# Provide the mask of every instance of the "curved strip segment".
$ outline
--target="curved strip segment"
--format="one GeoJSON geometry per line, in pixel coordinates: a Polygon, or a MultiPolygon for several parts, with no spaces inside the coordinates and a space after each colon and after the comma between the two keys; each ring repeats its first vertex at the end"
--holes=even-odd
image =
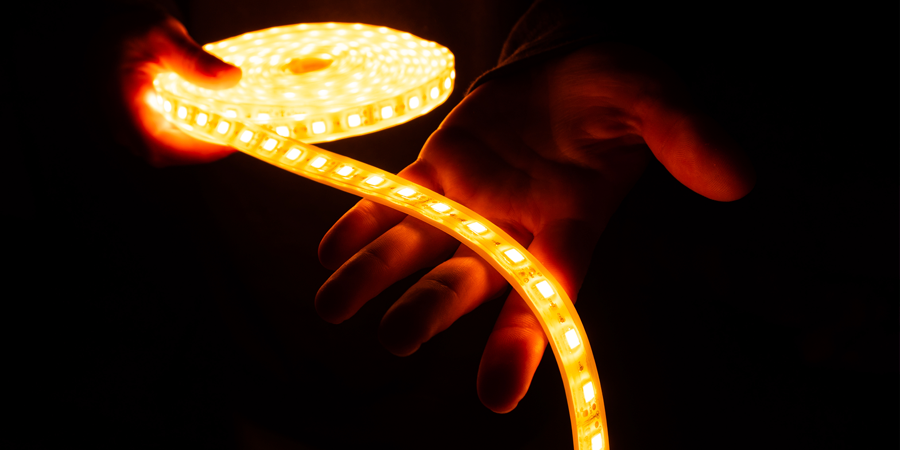
{"type": "Polygon", "coordinates": [[[187,85],[174,74],[161,74],[155,81],[158,105],[166,118],[194,137],[229,146],[281,168],[320,183],[354,194],[416,217],[450,234],[490,263],[516,289],[540,321],[558,363],[566,391],[575,448],[583,450],[608,449],[608,433],[599,378],[587,336],[571,300],[553,275],[528,251],[498,227],[470,209],[421,186],[380,169],[305,143],[331,140],[380,130],[409,120],[436,107],[450,95],[455,77],[452,54],[438,45],[395,30],[358,24],[301,24],[250,33],[204,47],[229,61],[256,64],[243,68],[256,76],[245,77],[239,86],[245,92],[229,94],[229,90],[212,92],[187,85]],[[374,77],[381,73],[401,72],[399,87],[350,73],[348,90],[390,86],[369,100],[339,101],[299,104],[285,99],[285,93],[319,88],[342,80],[336,76],[320,79],[313,77],[302,87],[296,84],[298,76],[310,77],[314,72],[349,66],[341,60],[341,53],[361,55],[361,44],[371,52],[395,56],[402,66],[403,56],[435,69],[414,83],[401,76],[406,71],[415,76],[416,69],[396,68],[391,59],[378,68],[374,77]],[[303,47],[302,32],[315,33],[316,48],[303,47]],[[289,52],[277,52],[286,45],[304,55],[320,55],[313,59],[298,59],[289,52]],[[283,76],[291,79],[289,91],[280,88],[283,76]],[[318,52],[323,46],[333,50],[329,58],[318,52]],[[400,43],[402,52],[390,45],[400,43]],[[259,96],[275,100],[263,102],[259,96]],[[251,47],[248,57],[244,47],[251,47]]]}

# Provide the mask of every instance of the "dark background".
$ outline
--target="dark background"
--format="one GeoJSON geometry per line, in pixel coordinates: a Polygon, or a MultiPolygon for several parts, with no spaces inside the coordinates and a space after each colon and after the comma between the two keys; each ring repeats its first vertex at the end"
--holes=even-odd
{"type": "MultiPolygon", "coordinates": [[[[15,417],[6,438],[37,448],[80,446],[127,448],[566,448],[572,444],[566,402],[555,362],[548,350],[526,397],[510,415],[491,414],[476,398],[475,377],[482,349],[502,302],[490,301],[406,358],[395,358],[379,347],[375,332],[382,314],[416,277],[387,290],[346,323],[334,327],[316,316],[311,299],[329,273],[318,264],[315,250],[322,235],[357,199],[238,154],[205,166],[152,169],[113,141],[106,119],[109,78],[103,59],[115,41],[103,25],[117,18],[109,4],[58,5],[33,1],[22,13],[8,15],[8,56],[3,59],[4,162],[1,166],[3,287],[9,403],[15,417]]],[[[657,162],[651,165],[611,221],[598,246],[578,303],[599,366],[613,449],[680,448],[898,448],[898,5],[825,7],[759,1],[715,6],[598,3],[598,16],[616,24],[619,40],[648,49],[678,71],[700,106],[716,118],[748,152],[758,172],[758,185],[744,200],[726,204],[706,200],[680,185],[657,162]]],[[[458,57],[460,87],[447,104],[427,116],[381,133],[322,146],[394,172],[413,161],[424,140],[461,98],[466,85],[495,62],[504,38],[528,2],[405,3],[219,2],[214,4],[181,2],[178,14],[198,42],[205,43],[256,29],[297,22],[356,21],[395,27],[447,45],[458,57]]]]}

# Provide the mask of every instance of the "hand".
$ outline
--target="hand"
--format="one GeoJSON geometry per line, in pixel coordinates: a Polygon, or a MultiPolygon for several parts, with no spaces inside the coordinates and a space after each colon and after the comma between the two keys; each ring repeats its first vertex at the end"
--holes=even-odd
{"type": "Polygon", "coordinates": [[[231,154],[234,150],[227,146],[217,145],[192,138],[167,121],[155,107],[153,80],[158,73],[172,71],[194,84],[211,89],[223,89],[236,85],[241,77],[241,70],[222,61],[203,50],[187,33],[181,23],[164,13],[151,9],[121,19],[127,22],[127,32],[113,33],[118,42],[115,52],[116,63],[114,76],[118,91],[114,95],[121,95],[120,112],[112,118],[119,121],[116,127],[118,140],[154,166],[162,166],[210,162],[231,154]]]}
{"type": "MultiPolygon", "coordinates": [[[[492,80],[477,88],[456,107],[426,143],[418,159],[399,174],[467,206],[499,226],[524,245],[557,277],[574,301],[590,263],[593,248],[612,214],[640,175],[653,155],[683,184],[714,201],[733,201],[747,194],[754,184],[754,172],[741,150],[710,120],[692,109],[678,81],[662,63],[635,48],[598,43],[513,76],[492,80]]],[[[436,228],[365,199],[345,214],[326,235],[319,246],[320,261],[328,268],[337,269],[316,294],[316,309],[324,319],[335,324],[347,319],[384,288],[427,265],[438,265],[403,295],[385,314],[378,331],[382,344],[395,355],[409,355],[464,314],[507,290],[506,281],[476,254],[436,228]]],[[[515,290],[509,294],[482,356],[476,387],[483,404],[497,412],[510,412],[525,394],[547,343],[539,323],[515,290]]]]}

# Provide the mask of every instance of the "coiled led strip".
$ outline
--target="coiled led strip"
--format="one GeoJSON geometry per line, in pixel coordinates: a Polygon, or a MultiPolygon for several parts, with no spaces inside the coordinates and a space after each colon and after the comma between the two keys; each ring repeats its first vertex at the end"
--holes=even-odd
{"type": "Polygon", "coordinates": [[[229,146],[293,173],[373,201],[418,218],[450,234],[489,262],[522,296],[539,319],[557,360],[567,395],[575,449],[585,450],[608,449],[608,436],[600,384],[591,349],[580,320],[567,294],[549,271],[508,234],[473,211],[434,192],[385,171],[308,144],[369,133],[405,122],[433,109],[446,100],[452,91],[455,75],[453,55],[443,46],[389,28],[358,24],[321,23],[292,25],[253,32],[204,46],[207,51],[244,70],[240,84],[233,88],[217,91],[194,86],[172,73],[160,74],[154,81],[157,105],[166,118],[194,137],[229,146]]]}

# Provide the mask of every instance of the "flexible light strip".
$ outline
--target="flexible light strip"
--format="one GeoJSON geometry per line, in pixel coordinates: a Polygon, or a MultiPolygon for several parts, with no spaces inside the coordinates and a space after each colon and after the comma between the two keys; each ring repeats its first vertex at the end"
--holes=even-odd
{"type": "Polygon", "coordinates": [[[305,143],[328,141],[372,132],[402,123],[427,112],[444,102],[452,91],[455,75],[453,55],[443,46],[392,29],[359,24],[322,23],[292,25],[253,32],[204,46],[207,51],[243,69],[243,77],[238,87],[217,91],[195,87],[173,73],[160,74],[154,81],[157,105],[166,118],[194,137],[232,147],[281,168],[323,184],[354,194],[423,220],[458,239],[492,265],[521,294],[540,321],[558,363],[567,395],[575,449],[596,450],[608,448],[608,433],[598,374],[587,337],[573,304],[553,275],[523,247],[498,227],[475,212],[432,191],[377,168],[305,143]]]}

